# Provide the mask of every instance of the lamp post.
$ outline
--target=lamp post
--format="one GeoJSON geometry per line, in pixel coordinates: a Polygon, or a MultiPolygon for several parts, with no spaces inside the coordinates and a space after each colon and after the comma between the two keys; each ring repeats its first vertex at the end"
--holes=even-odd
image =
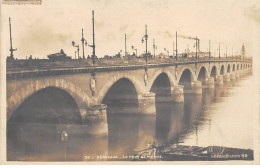
{"type": "Polygon", "coordinates": [[[195,42],[196,48],[196,53],[195,57],[197,60],[198,54],[197,56],[198,48],[198,40],[196,36],[196,44],[195,42]]]}
{"type": "Polygon", "coordinates": [[[10,36],[10,59],[14,59],[13,52],[14,51],[18,50],[17,49],[13,49],[12,44],[12,40],[11,27],[11,19],[9,16],[9,22],[10,36]]]}
{"type": "Polygon", "coordinates": [[[75,45],[75,43],[76,42],[72,41],[72,46],[76,47],[77,48],[78,56],[78,60],[80,58],[79,55],[79,45],[75,45]]]}
{"type": "Polygon", "coordinates": [[[147,41],[148,37],[147,30],[147,25],[145,25],[145,34],[142,38],[142,42],[143,44],[145,39],[146,45],[146,49],[145,54],[146,52],[145,57],[145,61],[147,65],[147,41]]]}
{"type": "Polygon", "coordinates": [[[60,139],[62,143],[63,141],[64,144],[64,160],[67,161],[67,154],[66,143],[68,139],[68,134],[65,130],[63,131],[62,131],[60,139]]]}
{"type": "Polygon", "coordinates": [[[83,59],[85,59],[84,46],[84,42],[87,47],[87,42],[85,38],[84,39],[83,30],[82,28],[82,39],[81,37],[82,45],[83,55],[83,59]]]}
{"type": "Polygon", "coordinates": [[[136,58],[138,56],[137,53],[137,48],[134,48],[133,44],[132,47],[131,45],[132,49],[136,51],[136,58]]]}
{"type": "Polygon", "coordinates": [[[165,47],[164,50],[165,51],[166,51],[169,57],[169,49],[168,51],[165,47]]]}
{"type": "Polygon", "coordinates": [[[227,58],[227,44],[226,46],[226,60],[227,58]]]}
{"type": "Polygon", "coordinates": [[[153,45],[154,57],[155,59],[155,51],[157,48],[157,46],[155,44],[155,39],[153,39],[153,45]]]}
{"type": "Polygon", "coordinates": [[[95,62],[95,39],[94,26],[94,10],[92,10],[92,19],[93,33],[93,44],[92,45],[88,45],[93,48],[92,55],[92,62],[94,66],[95,62]]]}
{"type": "Polygon", "coordinates": [[[127,55],[127,51],[126,42],[127,38],[125,33],[125,58],[127,55]]]}
{"type": "Polygon", "coordinates": [[[219,60],[220,58],[220,42],[219,45],[219,50],[218,48],[219,54],[219,60]]]}
{"type": "Polygon", "coordinates": [[[177,42],[177,30],[176,32],[176,61],[178,61],[178,55],[177,42]]]}
{"type": "Polygon", "coordinates": [[[232,60],[233,58],[233,45],[232,47],[232,60]]]}
{"type": "Polygon", "coordinates": [[[211,56],[210,47],[210,39],[209,41],[209,60],[211,56]]]}

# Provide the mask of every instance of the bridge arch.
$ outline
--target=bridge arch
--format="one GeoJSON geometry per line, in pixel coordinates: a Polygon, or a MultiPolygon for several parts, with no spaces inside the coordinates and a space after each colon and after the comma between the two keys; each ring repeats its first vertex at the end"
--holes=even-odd
{"type": "Polygon", "coordinates": [[[227,73],[230,73],[230,64],[228,64],[227,71],[227,73]]]}
{"type": "Polygon", "coordinates": [[[224,69],[224,65],[221,65],[220,72],[221,75],[224,75],[225,71],[224,69]]]}
{"type": "Polygon", "coordinates": [[[144,85],[133,75],[131,75],[123,73],[118,73],[114,75],[113,75],[100,90],[97,94],[97,97],[95,98],[95,102],[99,103],[103,102],[103,100],[110,88],[119,80],[124,78],[128,80],[132,83],[136,90],[138,97],[145,93],[146,89],[144,85]]]}
{"type": "Polygon", "coordinates": [[[194,75],[191,69],[187,68],[185,69],[183,69],[180,74],[181,74],[178,79],[178,81],[177,79],[179,85],[184,85],[184,88],[190,88],[192,83],[193,83],[195,79],[194,80],[194,75]]]}
{"type": "Polygon", "coordinates": [[[81,115],[80,110],[74,98],[66,91],[62,89],[55,87],[48,86],[48,87],[39,90],[28,97],[22,102],[12,114],[8,120],[8,124],[11,123],[10,127],[12,127],[11,125],[15,123],[42,123],[65,124],[81,124],[83,120],[81,115]]]}
{"type": "Polygon", "coordinates": [[[237,64],[237,72],[239,69],[239,64],[237,64]]]}
{"type": "Polygon", "coordinates": [[[210,77],[214,77],[214,80],[216,78],[217,74],[217,67],[215,66],[214,65],[211,69],[210,73],[210,77]]]}
{"type": "Polygon", "coordinates": [[[171,88],[172,86],[169,78],[167,74],[163,72],[164,73],[160,73],[156,78],[156,79],[152,80],[154,81],[150,89],[150,91],[155,93],[157,95],[155,96],[166,95],[170,95],[171,93],[171,88]]]}
{"type": "Polygon", "coordinates": [[[52,87],[60,89],[65,91],[66,92],[73,98],[77,105],[83,118],[86,113],[86,108],[91,101],[90,97],[80,88],[71,82],[69,82],[63,79],[57,78],[59,79],[51,79],[35,80],[31,81],[31,83],[27,85],[24,85],[24,87],[16,90],[7,100],[7,119],[9,120],[15,110],[27,99],[35,93],[46,88],[52,87]]]}
{"type": "Polygon", "coordinates": [[[236,70],[235,65],[234,63],[233,66],[232,71],[234,72],[236,70]]]}
{"type": "Polygon", "coordinates": [[[101,103],[106,104],[107,106],[107,112],[108,114],[113,113],[125,113],[124,107],[131,107],[133,111],[133,107],[137,108],[138,106],[139,108],[139,102],[138,97],[137,90],[133,83],[127,78],[121,78],[115,82],[109,89],[105,95],[101,103]]]}
{"type": "Polygon", "coordinates": [[[208,72],[206,68],[204,67],[206,66],[201,66],[198,74],[197,80],[202,82],[202,84],[205,84],[205,82],[208,77],[208,72]]]}
{"type": "Polygon", "coordinates": [[[152,88],[152,86],[157,78],[162,74],[168,75],[167,76],[169,80],[171,88],[172,87],[174,87],[174,76],[169,71],[162,69],[161,70],[157,70],[151,78],[148,78],[147,87],[148,89],[146,90],[147,92],[151,90],[152,88]]]}

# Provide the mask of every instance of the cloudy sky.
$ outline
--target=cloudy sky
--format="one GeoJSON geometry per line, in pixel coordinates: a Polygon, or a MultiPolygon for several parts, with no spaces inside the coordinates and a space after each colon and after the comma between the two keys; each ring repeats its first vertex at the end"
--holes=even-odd
{"type": "MultiPolygon", "coordinates": [[[[11,17],[12,21],[13,47],[18,49],[15,53],[15,57],[20,58],[27,58],[31,53],[33,57],[46,58],[48,54],[54,53],[62,49],[69,55],[74,57],[75,48],[71,45],[71,41],[75,41],[76,44],[80,43],[81,35],[81,29],[84,29],[85,37],[90,45],[92,42],[92,10],[95,10],[96,53],[99,58],[105,55],[113,55],[122,49],[124,53],[124,34],[127,33],[127,50],[132,53],[131,45],[134,45],[138,50],[139,55],[145,51],[145,45],[140,42],[145,32],[145,24],[148,24],[148,50],[152,51],[152,42],[154,37],[158,48],[156,53],[164,52],[164,47],[172,53],[173,47],[172,48],[176,30],[180,34],[199,38],[201,42],[201,51],[208,51],[208,43],[211,39],[211,51],[217,53],[218,43],[221,43],[221,50],[225,51],[226,46],[230,55],[233,47],[234,54],[240,52],[242,44],[245,43],[246,49],[248,54],[254,56],[256,50],[259,50],[260,11],[260,0],[161,0],[72,0],[43,0],[41,5],[2,5],[1,17],[2,55],[7,57],[10,53],[8,18],[11,17]]],[[[195,52],[194,41],[180,38],[178,42],[179,51],[183,51],[188,47],[195,52]]],[[[85,52],[91,56],[92,49],[88,46],[85,52]]],[[[82,51],[80,47],[80,55],[82,55],[82,51]]]]}

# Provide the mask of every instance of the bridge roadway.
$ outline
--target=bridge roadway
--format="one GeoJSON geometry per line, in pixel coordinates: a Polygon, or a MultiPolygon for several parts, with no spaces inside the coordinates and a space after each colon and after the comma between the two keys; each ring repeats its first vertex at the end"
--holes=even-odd
{"type": "MultiPolygon", "coordinates": [[[[79,110],[82,121],[86,124],[89,124],[91,128],[95,127],[102,128],[104,134],[107,134],[107,115],[105,102],[110,107],[109,103],[123,99],[131,101],[137,99],[139,111],[145,114],[156,114],[156,107],[155,96],[167,90],[171,93],[167,100],[183,103],[184,99],[184,90],[194,94],[202,94],[202,87],[212,89],[217,85],[222,85],[228,82],[246,74],[251,73],[252,69],[252,60],[248,59],[230,58],[226,59],[210,58],[212,59],[202,58],[198,59],[181,59],[177,61],[170,59],[166,59],[160,60],[160,63],[155,63],[156,60],[148,62],[148,64],[133,64],[113,65],[89,66],[81,65],[73,67],[65,67],[63,66],[51,68],[38,68],[28,66],[26,67],[12,68],[12,66],[8,66],[7,71],[7,116],[8,121],[21,105],[32,96],[42,90],[50,88],[54,88],[61,89],[73,98],[79,110]],[[122,94],[117,95],[115,87],[122,89],[122,94]],[[124,94],[123,90],[129,90],[130,86],[133,86],[133,90],[124,94]]],[[[15,61],[20,62],[15,59],[11,65],[15,65],[15,61]]]]}

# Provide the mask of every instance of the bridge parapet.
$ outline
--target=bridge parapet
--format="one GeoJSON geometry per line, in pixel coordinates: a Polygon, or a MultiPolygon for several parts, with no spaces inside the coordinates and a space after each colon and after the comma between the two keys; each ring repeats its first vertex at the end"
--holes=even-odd
{"type": "Polygon", "coordinates": [[[202,63],[227,62],[237,62],[252,63],[252,59],[228,58],[207,58],[199,58],[198,59],[192,58],[180,58],[177,62],[174,58],[160,59],[150,59],[147,65],[140,59],[134,60],[136,59],[126,61],[122,61],[117,64],[112,64],[113,61],[109,62],[105,62],[105,60],[98,60],[96,65],[94,66],[88,63],[90,60],[69,60],[65,61],[39,60],[7,60],[7,80],[11,80],[15,79],[35,77],[50,76],[69,74],[87,73],[98,72],[122,71],[129,70],[141,69],[150,68],[163,67],[181,65],[202,63]]]}

